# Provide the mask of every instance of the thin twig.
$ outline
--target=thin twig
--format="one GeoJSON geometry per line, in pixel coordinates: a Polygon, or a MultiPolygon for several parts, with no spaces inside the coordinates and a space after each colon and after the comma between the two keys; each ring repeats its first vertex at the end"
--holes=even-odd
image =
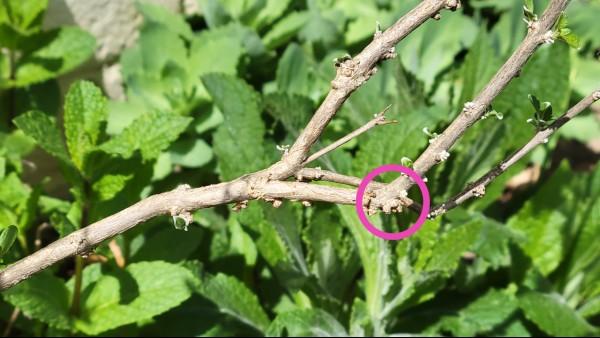
{"type": "Polygon", "coordinates": [[[547,128],[539,131],[522,147],[492,169],[487,173],[473,183],[469,185],[466,189],[442,204],[433,208],[430,213],[430,218],[434,218],[441,215],[474,197],[482,197],[485,193],[485,187],[491,183],[496,178],[508,170],[514,164],[521,159],[533,149],[540,144],[547,142],[548,138],[567,122],[580,113],[589,107],[595,102],[600,99],[600,89],[580,101],[561,116],[547,128]]]}
{"type": "MultiPolygon", "coordinates": [[[[492,102],[513,78],[517,77],[523,67],[540,45],[548,42],[548,33],[552,33],[553,26],[567,5],[570,0],[552,0],[539,21],[531,22],[527,35],[521,44],[472,102],[467,102],[461,112],[443,132],[434,140],[430,144],[414,163],[413,168],[420,176],[424,176],[433,166],[447,159],[450,149],[465,132],[470,127],[483,116],[492,102]]],[[[410,179],[400,177],[378,192],[372,202],[375,206],[383,206],[395,197],[400,195],[414,184],[410,179]]]]}
{"type": "Polygon", "coordinates": [[[334,150],[376,126],[380,125],[384,125],[393,123],[397,123],[397,121],[393,120],[390,121],[385,119],[385,114],[389,109],[392,105],[388,105],[384,110],[379,113],[374,115],[374,118],[364,125],[355,130],[334,142],[316,152],[310,156],[302,163],[302,167],[303,167],[315,160],[328,153],[334,150]]]}

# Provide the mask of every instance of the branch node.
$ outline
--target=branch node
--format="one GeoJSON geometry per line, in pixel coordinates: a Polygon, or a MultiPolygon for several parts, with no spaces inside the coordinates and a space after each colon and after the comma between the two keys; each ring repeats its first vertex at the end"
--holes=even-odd
{"type": "Polygon", "coordinates": [[[461,8],[461,1],[459,0],[448,0],[445,6],[445,8],[452,11],[456,11],[457,9],[461,8]]]}
{"type": "Polygon", "coordinates": [[[555,41],[555,36],[554,32],[550,30],[545,33],[544,34],[541,39],[542,43],[545,44],[553,44],[555,41]]]}
{"type": "Polygon", "coordinates": [[[596,101],[600,100],[600,91],[597,91],[593,93],[592,98],[595,102],[596,101]]]}
{"type": "Polygon", "coordinates": [[[238,212],[242,210],[242,209],[246,209],[248,206],[248,200],[244,200],[236,203],[235,204],[232,209],[233,211],[238,212]]]}
{"type": "Polygon", "coordinates": [[[310,201],[301,201],[302,205],[305,207],[311,207],[311,205],[310,201]]]}
{"type": "Polygon", "coordinates": [[[485,186],[486,185],[481,184],[477,186],[472,190],[474,196],[480,198],[484,196],[486,191],[485,186]]]}
{"type": "Polygon", "coordinates": [[[432,19],[436,20],[436,21],[441,19],[441,13],[438,12],[431,16],[432,19]]]}
{"type": "Polygon", "coordinates": [[[182,184],[178,185],[175,189],[175,191],[186,191],[191,189],[191,186],[188,184],[182,184]]]}
{"type": "Polygon", "coordinates": [[[465,114],[470,116],[471,115],[475,113],[477,109],[477,104],[471,101],[465,103],[462,112],[465,114]]]}
{"type": "Polygon", "coordinates": [[[439,208],[429,213],[427,216],[428,219],[433,219],[437,217],[446,213],[445,204],[442,204],[439,208]]]}
{"type": "Polygon", "coordinates": [[[382,60],[386,60],[395,58],[397,55],[396,51],[394,46],[392,46],[389,50],[382,55],[382,60]]]}
{"type": "MultiPolygon", "coordinates": [[[[170,209],[170,214],[172,217],[173,223],[176,229],[182,229],[186,231],[188,230],[188,226],[193,222],[193,217],[191,213],[187,210],[175,206],[170,209]],[[182,220],[184,224],[180,227],[178,220],[182,220]]],[[[185,185],[181,185],[175,190],[180,190],[187,189],[191,188],[186,183],[185,185]]]]}
{"type": "Polygon", "coordinates": [[[450,153],[445,150],[443,150],[436,155],[436,159],[438,162],[442,162],[447,160],[449,158],[450,154],[450,153]]]}

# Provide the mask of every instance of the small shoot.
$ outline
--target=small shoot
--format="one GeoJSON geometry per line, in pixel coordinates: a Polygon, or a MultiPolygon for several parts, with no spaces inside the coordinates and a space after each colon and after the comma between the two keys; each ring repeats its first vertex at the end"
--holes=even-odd
{"type": "Polygon", "coordinates": [[[533,0],[525,0],[525,5],[524,3],[523,10],[524,16],[523,21],[527,24],[528,28],[532,27],[534,23],[538,21],[538,16],[535,14],[534,9],[534,4],[533,0]]]}
{"type": "Polygon", "coordinates": [[[440,135],[434,132],[430,132],[428,128],[426,127],[425,126],[422,130],[429,138],[429,142],[430,144],[434,142],[439,136],[440,135]]]}
{"type": "Polygon", "coordinates": [[[498,120],[502,120],[503,118],[503,114],[499,112],[498,112],[491,107],[488,107],[487,111],[486,112],[481,118],[481,120],[484,120],[488,118],[489,117],[494,117],[498,120]]]}
{"type": "Polygon", "coordinates": [[[553,110],[550,102],[540,102],[536,96],[530,94],[528,96],[531,103],[535,110],[534,117],[527,120],[527,122],[533,125],[538,131],[548,128],[553,121],[553,110]]]}
{"type": "Polygon", "coordinates": [[[568,28],[568,22],[566,14],[563,11],[554,27],[553,31],[553,35],[554,39],[561,40],[566,43],[572,48],[579,49],[580,45],[580,40],[578,36],[572,32],[570,28],[568,28]]]}
{"type": "Polygon", "coordinates": [[[406,157],[402,157],[401,160],[401,165],[409,168],[413,166],[413,162],[410,158],[406,157]]]}

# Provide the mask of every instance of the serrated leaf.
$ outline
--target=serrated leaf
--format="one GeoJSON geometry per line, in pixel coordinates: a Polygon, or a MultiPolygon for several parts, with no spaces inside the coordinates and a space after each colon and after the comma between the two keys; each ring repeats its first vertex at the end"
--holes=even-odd
{"type": "Polygon", "coordinates": [[[93,191],[97,194],[99,200],[101,201],[110,200],[122,190],[130,179],[133,177],[133,174],[126,175],[116,174],[106,174],[94,183],[92,187],[93,191]]]}
{"type": "Polygon", "coordinates": [[[444,316],[439,322],[435,324],[433,331],[451,332],[454,336],[477,336],[492,331],[495,327],[499,326],[509,319],[514,312],[518,309],[518,303],[516,298],[511,290],[500,290],[492,289],[472,302],[462,309],[455,316],[444,316]]]}
{"type": "Polygon", "coordinates": [[[18,228],[14,225],[10,225],[5,228],[0,230],[0,259],[8,252],[16,239],[18,234],[18,228]]]}
{"type": "Polygon", "coordinates": [[[242,283],[234,277],[220,273],[206,281],[202,289],[202,294],[216,304],[222,312],[226,313],[254,328],[261,332],[266,330],[270,322],[268,317],[261,306],[257,296],[242,283]]]}
{"type": "Polygon", "coordinates": [[[167,10],[162,6],[148,2],[142,1],[136,1],[136,8],[143,16],[146,23],[152,22],[160,24],[185,38],[190,41],[193,37],[193,33],[191,29],[184,19],[179,15],[168,10],[167,10]]]}
{"type": "Polygon", "coordinates": [[[344,337],[349,335],[342,325],[332,316],[328,313],[320,309],[306,309],[304,310],[296,310],[282,313],[277,316],[270,326],[265,335],[270,337],[285,336],[295,337],[302,336],[333,337],[344,337]]]}
{"type": "Polygon", "coordinates": [[[598,331],[573,310],[565,304],[563,300],[554,295],[531,291],[519,296],[520,306],[527,318],[533,322],[542,330],[549,335],[558,336],[586,336],[598,331]]]}
{"type": "Polygon", "coordinates": [[[561,260],[563,252],[562,241],[562,236],[563,226],[566,220],[562,213],[553,210],[536,208],[530,201],[516,214],[511,217],[508,222],[508,226],[512,229],[523,235],[523,239],[518,243],[521,247],[532,260],[535,265],[539,268],[542,274],[547,275],[557,267],[561,260]]]}
{"type": "Polygon", "coordinates": [[[265,129],[261,116],[261,103],[260,98],[256,92],[242,80],[232,76],[223,74],[207,74],[201,78],[215,104],[223,114],[224,120],[215,133],[213,143],[214,151],[217,157],[221,177],[225,180],[229,180],[249,172],[263,168],[266,164],[263,146],[263,140],[265,129]]]}
{"type": "Polygon", "coordinates": [[[184,131],[192,120],[190,117],[184,117],[169,113],[155,111],[143,115],[135,120],[120,134],[99,146],[99,149],[107,153],[128,158],[132,156],[135,150],[139,150],[144,160],[150,160],[155,158],[173,142],[178,138],[180,134],[184,131]]]}
{"type": "Polygon", "coordinates": [[[53,78],[70,71],[88,59],[93,54],[95,47],[95,40],[93,36],[86,32],[76,27],[64,27],[57,30],[42,33],[36,45],[43,47],[23,56],[17,63],[16,74],[16,79],[13,84],[19,87],[41,82],[53,78]]]}
{"type": "Polygon", "coordinates": [[[278,92],[267,95],[264,97],[266,111],[274,118],[280,121],[288,133],[292,135],[294,140],[298,136],[309,120],[313,112],[313,103],[308,97],[300,95],[283,93],[278,92]]]}
{"type": "Polygon", "coordinates": [[[14,124],[27,135],[34,139],[39,146],[51,155],[66,163],[70,162],[66,147],[63,142],[61,134],[56,124],[56,120],[53,118],[39,111],[30,111],[17,117],[13,120],[14,124]]]}
{"type": "Polygon", "coordinates": [[[64,117],[64,123],[67,146],[73,162],[80,171],[83,171],[84,165],[85,155],[94,149],[98,141],[102,122],[106,120],[106,99],[99,88],[89,81],[79,81],[71,86],[65,98],[64,117]]]}
{"type": "Polygon", "coordinates": [[[437,244],[433,249],[430,259],[425,267],[425,271],[440,271],[447,275],[452,274],[456,269],[463,253],[472,248],[481,232],[483,225],[481,220],[476,219],[465,224],[455,226],[443,234],[438,240],[437,244]]]}
{"type": "Polygon", "coordinates": [[[22,311],[27,316],[34,318],[55,328],[67,330],[71,328],[72,324],[69,314],[69,308],[71,296],[63,281],[46,272],[42,272],[3,292],[2,294],[5,300],[22,311]]]}
{"type": "Polygon", "coordinates": [[[299,12],[292,12],[279,21],[264,35],[263,40],[264,43],[267,48],[272,50],[279,47],[284,44],[294,36],[305,25],[309,18],[309,13],[305,11],[299,12]]]}
{"type": "Polygon", "coordinates": [[[191,296],[194,286],[197,282],[189,270],[180,266],[159,261],[129,264],[124,271],[116,271],[110,274],[101,274],[96,281],[84,289],[82,300],[81,315],[75,322],[75,327],[87,335],[95,335],[128,324],[147,320],[177,306],[191,296]]]}

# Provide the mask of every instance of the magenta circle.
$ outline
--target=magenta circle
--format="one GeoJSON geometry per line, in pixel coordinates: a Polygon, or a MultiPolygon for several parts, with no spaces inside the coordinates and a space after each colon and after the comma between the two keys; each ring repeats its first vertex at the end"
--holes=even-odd
{"type": "Polygon", "coordinates": [[[409,168],[400,165],[392,164],[388,164],[376,168],[365,176],[358,187],[356,195],[356,201],[355,203],[356,211],[361,222],[369,232],[378,237],[388,240],[398,240],[406,238],[417,232],[425,221],[430,210],[430,195],[427,186],[420,176],[416,172],[409,168]],[[420,190],[422,195],[422,209],[417,221],[407,229],[400,232],[391,233],[379,230],[369,222],[364,212],[362,205],[365,191],[368,185],[376,176],[389,171],[399,172],[408,175],[416,183],[420,190]]]}

